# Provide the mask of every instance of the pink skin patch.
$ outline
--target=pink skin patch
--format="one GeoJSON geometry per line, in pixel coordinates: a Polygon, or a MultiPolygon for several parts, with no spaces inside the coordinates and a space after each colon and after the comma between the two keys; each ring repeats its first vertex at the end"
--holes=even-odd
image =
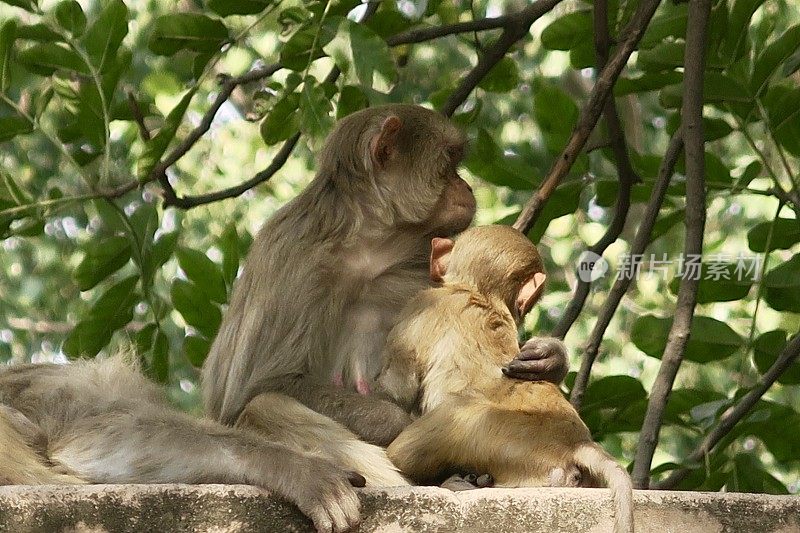
{"type": "Polygon", "coordinates": [[[356,389],[359,394],[366,395],[370,395],[371,390],[370,386],[367,381],[361,378],[356,381],[356,389]]]}
{"type": "Polygon", "coordinates": [[[344,386],[342,373],[335,373],[332,379],[333,384],[337,387],[341,388],[344,386]]]}

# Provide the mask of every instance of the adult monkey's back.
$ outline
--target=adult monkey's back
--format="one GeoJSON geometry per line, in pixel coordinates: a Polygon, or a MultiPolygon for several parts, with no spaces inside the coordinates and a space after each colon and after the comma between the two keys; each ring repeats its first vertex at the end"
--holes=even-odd
{"type": "MultiPolygon", "coordinates": [[[[318,172],[310,185],[263,226],[254,242],[203,371],[204,396],[208,413],[225,423],[254,426],[272,438],[330,455],[334,460],[365,475],[371,484],[395,484],[403,482],[380,449],[363,442],[386,446],[410,421],[407,412],[369,389],[381,368],[381,349],[400,309],[413,295],[429,285],[428,264],[431,237],[448,237],[468,227],[475,212],[475,201],[470,188],[458,175],[457,168],[464,154],[464,135],[440,114],[414,105],[390,105],[359,111],[341,121],[329,137],[318,159],[318,172]]],[[[528,370],[555,366],[560,381],[564,364],[563,349],[544,344],[531,351],[540,361],[528,361],[528,370]]]]}

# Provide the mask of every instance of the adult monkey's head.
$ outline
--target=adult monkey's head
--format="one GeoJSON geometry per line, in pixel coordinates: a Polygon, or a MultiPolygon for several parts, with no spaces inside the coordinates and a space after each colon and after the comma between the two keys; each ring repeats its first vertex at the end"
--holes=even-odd
{"type": "Polygon", "coordinates": [[[445,237],[460,232],[469,226],[475,213],[475,200],[470,186],[458,175],[457,168],[464,156],[465,136],[443,115],[416,105],[399,104],[374,107],[357,112],[341,120],[328,138],[319,158],[318,180],[323,180],[337,188],[338,196],[351,199],[369,212],[370,218],[377,219],[395,228],[419,228],[425,235],[445,237]]]}

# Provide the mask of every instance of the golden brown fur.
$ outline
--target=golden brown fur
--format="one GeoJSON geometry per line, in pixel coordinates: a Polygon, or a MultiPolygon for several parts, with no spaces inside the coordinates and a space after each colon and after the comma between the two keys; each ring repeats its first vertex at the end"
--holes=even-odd
{"type": "Polygon", "coordinates": [[[393,463],[416,482],[431,482],[454,467],[492,474],[497,486],[511,487],[552,485],[555,479],[581,468],[583,486],[595,486],[604,481],[612,488],[616,503],[616,532],[632,532],[632,496],[630,478],[591,438],[590,432],[558,388],[551,383],[508,380],[502,375],[502,366],[517,349],[517,324],[533,302],[521,294],[537,298],[543,281],[541,262],[534,246],[519,232],[503,225],[468,229],[452,245],[444,244],[440,255],[435,241],[431,272],[443,272],[442,287],[425,291],[408,304],[386,342],[385,367],[378,380],[384,391],[408,408],[417,409],[421,415],[386,450],[393,463]]]}

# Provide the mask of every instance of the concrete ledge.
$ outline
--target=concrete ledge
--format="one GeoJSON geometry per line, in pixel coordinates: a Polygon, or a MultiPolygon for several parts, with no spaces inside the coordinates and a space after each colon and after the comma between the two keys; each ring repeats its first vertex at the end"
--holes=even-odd
{"type": "MultiPolygon", "coordinates": [[[[0,487],[0,532],[59,532],[92,533],[115,532],[300,532],[311,531],[310,523],[294,507],[254,487],[221,485],[90,485],[86,486],[0,487]]],[[[612,503],[605,489],[486,489],[456,493],[437,488],[419,487],[363,490],[361,495],[363,519],[359,532],[448,532],[549,533],[610,532],[612,503]]],[[[710,533],[715,532],[800,533],[800,498],[793,496],[652,491],[637,491],[635,495],[635,519],[638,532],[710,533]]]]}

